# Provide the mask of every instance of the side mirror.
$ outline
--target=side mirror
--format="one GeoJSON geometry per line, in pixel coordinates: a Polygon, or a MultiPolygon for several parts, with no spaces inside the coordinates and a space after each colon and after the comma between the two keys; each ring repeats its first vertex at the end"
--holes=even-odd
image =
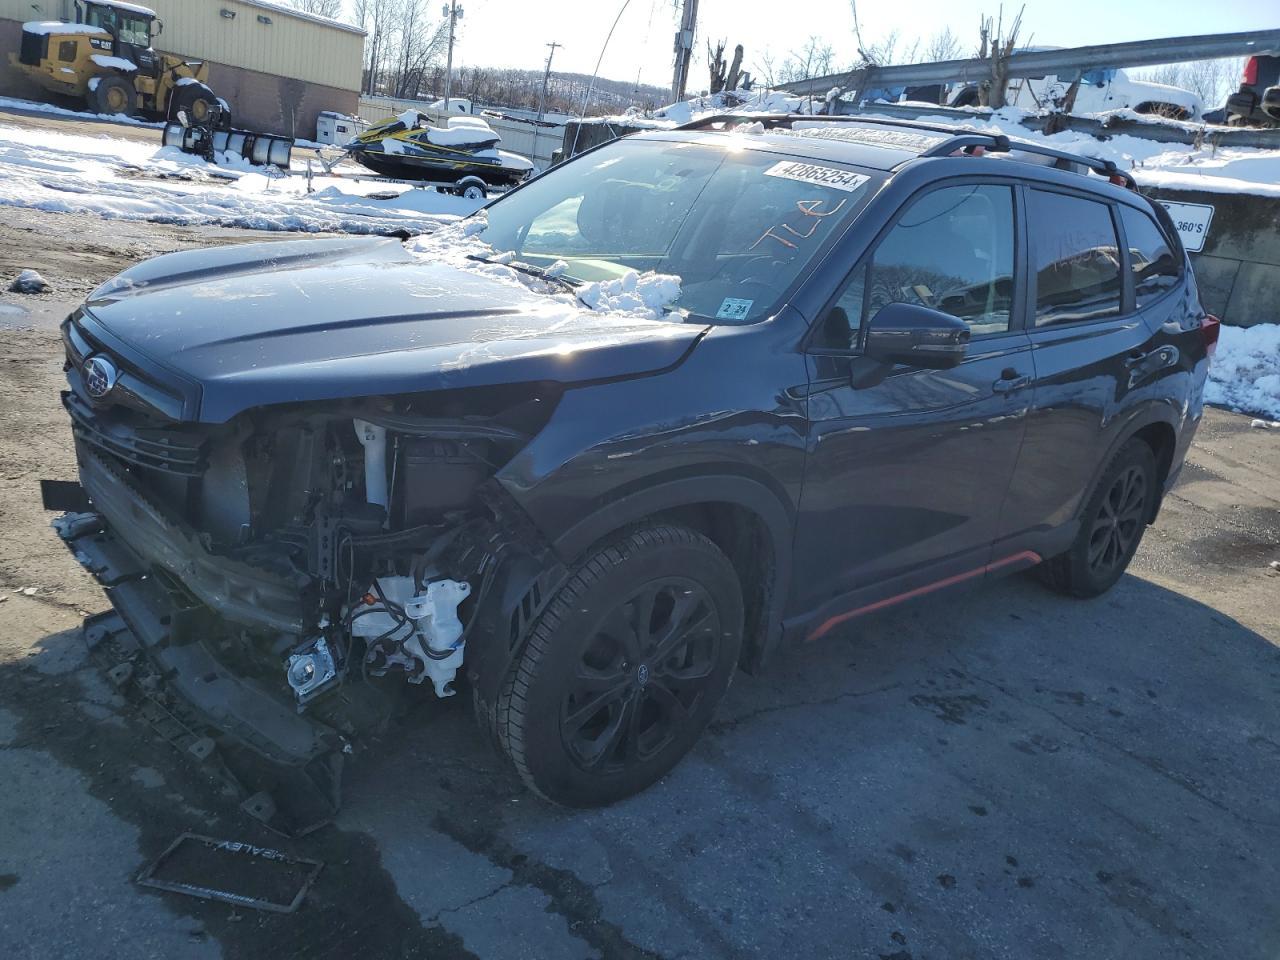
{"type": "Polygon", "coordinates": [[[150,36],[153,38],[162,34],[163,30],[163,21],[159,19],[154,19],[151,24],[150,36]]]}
{"type": "Polygon", "coordinates": [[[865,343],[865,356],[884,363],[901,364],[931,369],[948,369],[956,366],[964,359],[970,336],[969,329],[965,322],[949,314],[918,305],[905,303],[890,303],[879,310],[869,323],[865,343]]]}

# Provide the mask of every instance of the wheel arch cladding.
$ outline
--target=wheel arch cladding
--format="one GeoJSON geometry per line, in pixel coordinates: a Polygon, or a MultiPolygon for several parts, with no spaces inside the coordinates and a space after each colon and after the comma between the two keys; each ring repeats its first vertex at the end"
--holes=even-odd
{"type": "Polygon", "coordinates": [[[726,554],[738,575],[744,599],[744,637],[740,666],[751,674],[760,671],[780,638],[782,610],[790,583],[793,518],[774,493],[762,484],[742,476],[704,476],[664,482],[615,499],[578,522],[555,541],[555,549],[568,563],[618,531],[641,522],[665,521],[685,526],[704,534],[726,554]]]}

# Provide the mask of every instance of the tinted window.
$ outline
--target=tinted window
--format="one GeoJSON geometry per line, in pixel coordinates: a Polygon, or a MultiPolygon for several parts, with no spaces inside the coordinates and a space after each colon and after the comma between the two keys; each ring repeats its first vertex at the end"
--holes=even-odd
{"type": "Polygon", "coordinates": [[[884,305],[894,302],[914,303],[942,311],[967,321],[974,337],[1004,332],[1009,329],[1013,286],[1013,254],[1014,238],[1011,188],[1005,186],[967,185],[936,190],[913,202],[871,255],[871,260],[855,270],[831,314],[825,318],[820,340],[826,346],[841,348],[856,340],[857,330],[884,305]]]}
{"type": "Polygon", "coordinates": [[[1032,190],[1029,210],[1037,283],[1036,326],[1041,326],[1106,318],[1120,314],[1122,287],[1118,244],[1109,208],[1106,204],[1066,195],[1032,190]]]}
{"type": "Polygon", "coordinates": [[[1177,284],[1179,275],[1179,263],[1164,233],[1148,214],[1122,205],[1119,209],[1126,238],[1134,280],[1136,304],[1140,309],[1177,284]]]}

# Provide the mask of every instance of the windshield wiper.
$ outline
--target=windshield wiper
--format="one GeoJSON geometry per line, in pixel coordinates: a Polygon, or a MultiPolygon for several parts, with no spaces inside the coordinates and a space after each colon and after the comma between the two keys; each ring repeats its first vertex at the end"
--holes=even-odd
{"type": "Polygon", "coordinates": [[[483,263],[505,266],[517,272],[549,282],[556,283],[568,290],[574,292],[582,285],[582,281],[567,276],[551,274],[544,269],[517,261],[504,262],[493,258],[484,257],[476,254],[468,254],[467,259],[483,263]]]}

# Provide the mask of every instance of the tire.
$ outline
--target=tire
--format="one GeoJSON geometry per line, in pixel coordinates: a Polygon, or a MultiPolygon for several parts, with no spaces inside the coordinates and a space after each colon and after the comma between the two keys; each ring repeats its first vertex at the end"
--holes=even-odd
{"type": "Polygon", "coordinates": [[[217,99],[210,88],[199,82],[176,87],[170,97],[169,112],[169,120],[176,120],[179,112],[185,111],[191,124],[196,125],[203,123],[217,107],[217,99]]]}
{"type": "Polygon", "coordinates": [[[137,111],[137,98],[136,91],[124,78],[117,75],[104,75],[99,77],[97,87],[90,91],[88,98],[90,107],[95,113],[107,115],[123,114],[131,116],[137,111]]]}
{"type": "Polygon", "coordinates": [[[486,199],[487,195],[486,185],[482,182],[475,178],[461,181],[455,186],[455,194],[467,199],[478,200],[486,199]]]}
{"type": "Polygon", "coordinates": [[[1079,598],[1091,598],[1105,593],[1121,578],[1135,554],[1153,512],[1157,496],[1158,474],[1154,455],[1149,445],[1136,437],[1125,443],[1108,464],[1082,511],[1083,520],[1075,541],[1066,552],[1045,562],[1039,569],[1041,579],[1055,591],[1079,598]]]}
{"type": "Polygon", "coordinates": [[[698,739],[730,685],[742,643],[743,606],[740,586],[733,565],[709,539],[686,528],[663,524],[638,527],[591,552],[571,574],[539,618],[498,697],[496,713],[498,739],[527,787],[547,800],[571,807],[603,806],[640,792],[669,772],[698,739]]]}

